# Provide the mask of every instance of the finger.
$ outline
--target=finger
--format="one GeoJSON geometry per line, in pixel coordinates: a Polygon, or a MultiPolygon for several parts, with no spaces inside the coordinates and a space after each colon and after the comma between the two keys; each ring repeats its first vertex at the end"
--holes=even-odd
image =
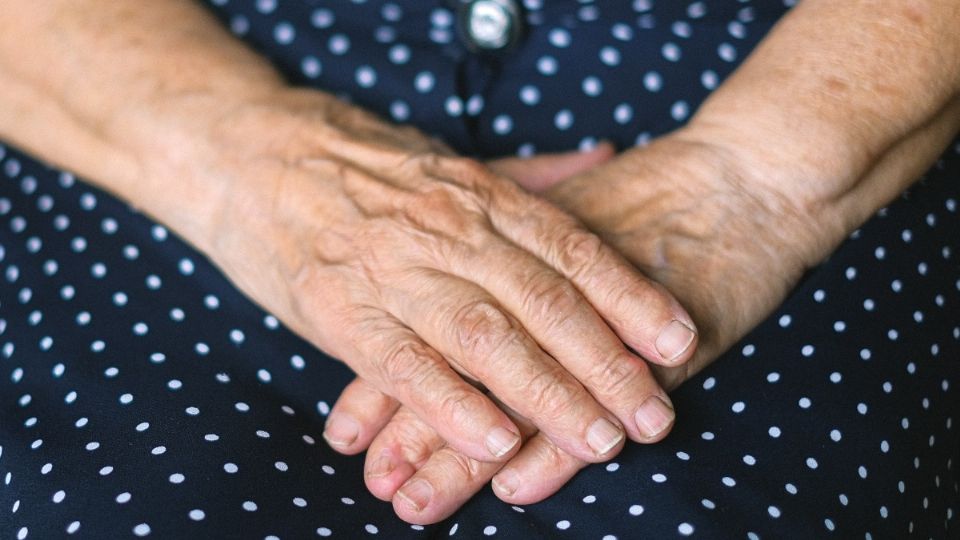
{"type": "Polygon", "coordinates": [[[470,259],[470,265],[464,265],[452,260],[452,272],[478,284],[499,300],[508,311],[519,320],[541,348],[571,373],[600,404],[617,417],[633,440],[644,443],[659,440],[673,423],[674,415],[671,401],[643,360],[630,352],[574,285],[530,254],[507,242],[495,242],[470,259]],[[498,264],[498,261],[513,261],[508,265],[498,264]]]}
{"type": "Polygon", "coordinates": [[[575,219],[542,200],[533,200],[518,193],[519,188],[502,183],[492,195],[491,221],[499,232],[538,257],[575,285],[622,340],[652,363],[671,366],[678,365],[689,359],[695,348],[697,337],[695,326],[690,317],[675,299],[661,286],[649,280],[597,236],[583,228],[575,219]]]}
{"type": "Polygon", "coordinates": [[[382,391],[394,397],[431,425],[451,445],[474,459],[493,461],[506,461],[519,445],[520,439],[518,430],[506,415],[476,388],[464,381],[462,377],[452,370],[448,361],[408,328],[385,313],[382,319],[367,319],[351,326],[357,334],[353,340],[359,349],[359,353],[370,361],[358,365],[358,375],[369,381],[382,391]]]}
{"type": "Polygon", "coordinates": [[[513,157],[503,158],[487,162],[488,168],[501,175],[510,178],[529,191],[539,193],[570,177],[577,175],[605,162],[615,155],[615,149],[613,145],[607,142],[601,142],[590,150],[551,154],[542,154],[527,158],[513,157]]]}
{"type": "Polygon", "coordinates": [[[448,446],[443,446],[436,451],[423,466],[401,485],[392,499],[394,510],[401,519],[414,524],[428,524],[437,522],[451,515],[484,486],[503,464],[477,461],[465,456],[448,446]]]}
{"type": "Polygon", "coordinates": [[[391,419],[399,406],[398,402],[362,379],[356,378],[343,391],[327,418],[323,436],[333,449],[343,454],[352,455],[365,450],[373,439],[391,419]]]}
{"type": "Polygon", "coordinates": [[[559,448],[547,437],[539,433],[528,440],[517,455],[494,475],[491,484],[494,492],[501,500],[513,504],[530,504],[538,502],[555,493],[588,463],[578,459],[559,448]]]}
{"type": "Polygon", "coordinates": [[[424,269],[415,274],[411,272],[399,291],[386,291],[384,301],[395,315],[443,355],[462,373],[483,383],[489,391],[553,438],[559,446],[589,462],[607,459],[621,449],[625,436],[619,420],[596,401],[574,376],[541,349],[523,326],[488,293],[477,285],[436,271],[424,269]]]}
{"type": "MultiPolygon", "coordinates": [[[[427,462],[433,454],[446,444],[442,437],[430,426],[409,409],[402,406],[390,421],[371,443],[366,456],[364,468],[364,478],[367,488],[374,496],[386,501],[392,500],[397,490],[421,467],[427,462]]],[[[495,472],[501,464],[478,461],[478,463],[489,463],[495,472]]]]}
{"type": "MultiPolygon", "coordinates": [[[[438,522],[452,514],[491,480],[503,464],[475,461],[444,444],[437,446],[431,456],[421,465],[415,467],[416,471],[404,480],[392,499],[395,511],[400,518],[412,523],[425,524],[438,522]]],[[[537,433],[535,427],[505,405],[494,398],[521,430],[524,440],[537,433]]],[[[417,431],[417,426],[407,426],[407,430],[396,426],[390,426],[378,439],[383,438],[385,446],[390,446],[392,440],[402,447],[404,441],[396,437],[395,432],[417,431]]],[[[405,414],[390,422],[407,423],[420,420],[405,414]]],[[[401,478],[396,475],[393,480],[401,478]]]]}

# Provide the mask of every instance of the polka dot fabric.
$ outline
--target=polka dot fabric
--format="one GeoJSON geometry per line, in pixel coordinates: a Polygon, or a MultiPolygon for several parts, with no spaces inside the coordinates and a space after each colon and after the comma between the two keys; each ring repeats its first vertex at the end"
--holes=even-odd
{"type": "MultiPolygon", "coordinates": [[[[441,537],[562,538],[953,538],[957,536],[960,382],[960,141],[914,187],[852,235],[827,262],[810,272],[780,309],[731,351],[672,395],[681,418],[668,440],[653,446],[629,445],[614,462],[588,467],[551,500],[521,508],[500,503],[487,488],[447,521],[431,527],[409,526],[393,516],[390,506],[365,493],[361,459],[338,456],[320,438],[325,415],[350,376],[345,367],[301,341],[241,296],[206,260],[156,223],[64,171],[49,168],[14,148],[0,146],[0,538],[427,538],[441,537]]],[[[208,5],[230,29],[273,60],[293,82],[325,88],[397,121],[418,125],[466,153],[482,156],[568,149],[606,139],[628,147],[679,126],[789,6],[777,1],[623,2],[526,1],[529,34],[513,53],[495,58],[473,55],[458,41],[452,12],[441,2],[214,0],[208,5]]]]}

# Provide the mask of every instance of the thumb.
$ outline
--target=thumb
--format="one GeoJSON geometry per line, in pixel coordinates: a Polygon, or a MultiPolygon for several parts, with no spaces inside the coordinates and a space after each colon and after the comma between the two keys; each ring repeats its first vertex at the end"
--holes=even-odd
{"type": "Polygon", "coordinates": [[[589,151],[575,151],[551,154],[542,154],[527,158],[511,157],[499,159],[487,162],[488,167],[495,172],[513,180],[525,189],[532,192],[543,192],[560,182],[590,169],[607,161],[615,155],[615,150],[612,144],[603,141],[589,151]]]}

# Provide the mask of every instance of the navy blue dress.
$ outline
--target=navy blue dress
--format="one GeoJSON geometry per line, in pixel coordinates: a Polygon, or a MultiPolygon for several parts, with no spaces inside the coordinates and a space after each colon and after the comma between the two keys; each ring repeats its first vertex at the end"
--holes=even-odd
{"type": "MultiPolygon", "coordinates": [[[[0,538],[194,538],[431,537],[572,538],[957,538],[960,399],[960,144],[956,144],[905,194],[852,235],[829,260],[811,272],[774,314],[723,357],[672,395],[680,418],[671,436],[656,446],[629,445],[613,462],[588,467],[551,499],[528,507],[507,506],[486,489],[442,524],[410,527],[364,489],[361,457],[340,457],[320,438],[325,416],[351,375],[345,367],[293,335],[243,297],[204,257],[121,201],[10,146],[0,146],[0,538]]],[[[400,123],[414,124],[464,153],[481,157],[566,150],[610,139],[623,149],[680,127],[792,4],[790,0],[621,1],[526,0],[527,33],[515,49],[505,55],[472,54],[458,36],[449,3],[436,0],[211,0],[208,7],[241,39],[271,59],[293,83],[327,90],[400,123]]]]}

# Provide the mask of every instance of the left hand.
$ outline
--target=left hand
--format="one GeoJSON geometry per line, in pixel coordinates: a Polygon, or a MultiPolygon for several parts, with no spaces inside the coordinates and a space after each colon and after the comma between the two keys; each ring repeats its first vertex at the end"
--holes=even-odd
{"type": "MultiPolygon", "coordinates": [[[[672,390],[716,358],[774,310],[806,270],[821,261],[855,228],[922,174],[960,130],[960,97],[924,127],[902,137],[864,168],[847,167],[844,174],[823,170],[817,153],[798,152],[770,155],[770,145],[759,145],[759,153],[740,143],[751,133],[736,130],[719,137],[689,136],[688,128],[664,137],[645,148],[634,149],[565,181],[565,176],[577,172],[570,159],[541,158],[526,162],[509,158],[489,165],[572,213],[651,278],[665,286],[689,312],[700,332],[698,349],[692,359],[679,369],[651,366],[665,390],[672,390]],[[727,146],[705,141],[726,141],[727,146]]],[[[513,419],[528,440],[507,466],[471,460],[451,449],[419,419],[358,379],[348,386],[334,410],[363,418],[365,436],[346,452],[359,453],[369,444],[365,482],[374,495],[393,502],[397,515],[411,523],[435,523],[452,513],[492,478],[496,496],[512,504],[532,504],[554,493],[586,464],[565,453],[515,415],[513,419]],[[410,495],[417,486],[429,486],[430,496],[424,500],[410,495]]]]}
{"type": "MultiPolygon", "coordinates": [[[[580,218],[647,275],[667,287],[687,309],[702,332],[699,350],[685,368],[655,369],[665,389],[672,389],[708,364],[777,306],[801,275],[821,239],[829,236],[805,227],[800,212],[773,193],[743,190],[744,179],[731,176],[733,168],[720,153],[683,140],[682,134],[667,137],[646,148],[632,150],[558,184],[562,178],[583,168],[583,164],[609,157],[611,150],[605,146],[581,157],[561,156],[500,160],[489,165],[500,173],[516,179],[528,189],[544,191],[548,198],[580,218]]],[[[361,452],[375,435],[367,455],[366,484],[374,495],[393,502],[399,517],[414,523],[433,523],[451,514],[491,478],[498,497],[515,505],[536,502],[555,492],[586,464],[564,452],[516,415],[512,418],[529,439],[515,458],[494,477],[501,465],[474,461],[451,449],[420,419],[359,379],[347,387],[333,411],[357,418],[366,435],[346,452],[361,452]]]]}

